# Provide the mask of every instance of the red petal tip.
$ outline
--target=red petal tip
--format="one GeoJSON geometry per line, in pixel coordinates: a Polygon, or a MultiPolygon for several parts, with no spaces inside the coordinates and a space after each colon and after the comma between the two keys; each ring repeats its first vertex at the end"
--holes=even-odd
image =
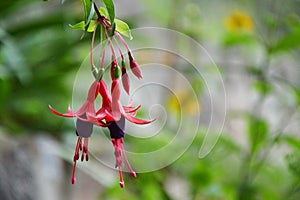
{"type": "Polygon", "coordinates": [[[125,185],[124,182],[120,182],[120,187],[123,188],[124,188],[125,185]]]}

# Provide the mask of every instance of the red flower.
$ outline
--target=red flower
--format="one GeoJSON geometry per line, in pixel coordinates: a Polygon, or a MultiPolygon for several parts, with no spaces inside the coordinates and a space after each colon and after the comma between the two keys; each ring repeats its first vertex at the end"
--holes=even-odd
{"type": "Polygon", "coordinates": [[[129,169],[131,174],[134,178],[136,177],[136,173],[135,172],[132,168],[128,160],[125,152],[123,146],[123,139],[125,135],[125,118],[122,116],[119,121],[114,121],[109,123],[111,124],[108,126],[110,133],[110,137],[111,137],[115,152],[115,154],[116,162],[115,167],[118,168],[120,177],[120,185],[123,189],[124,185],[124,183],[122,171],[122,167],[124,166],[124,161],[125,161],[129,169]]]}
{"type": "Polygon", "coordinates": [[[145,120],[139,119],[135,117],[136,113],[136,111],[141,107],[139,106],[135,108],[134,109],[131,105],[127,106],[122,106],[120,102],[120,91],[119,80],[113,80],[111,89],[112,97],[112,116],[114,117],[114,121],[119,121],[121,117],[122,116],[126,118],[129,121],[136,124],[148,124],[154,121],[156,119],[150,120],[145,120]]]}
{"type": "Polygon", "coordinates": [[[120,102],[120,91],[119,80],[117,79],[113,80],[111,90],[112,96],[110,96],[106,83],[102,80],[99,83],[99,90],[98,90],[102,98],[102,106],[96,113],[96,115],[92,113],[87,113],[86,118],[86,119],[79,117],[81,120],[90,122],[94,124],[99,126],[106,127],[110,124],[108,123],[114,121],[119,121],[122,115],[123,116],[129,121],[136,124],[148,124],[154,121],[155,120],[145,120],[139,119],[135,117],[137,110],[142,106],[133,107],[131,104],[127,106],[122,106],[120,102]]]}
{"type": "MultiPolygon", "coordinates": [[[[88,121],[93,117],[91,116],[96,116],[96,114],[94,104],[96,97],[98,96],[100,84],[99,81],[94,81],[90,87],[87,99],[81,107],[80,109],[75,112],[72,111],[69,105],[68,108],[68,112],[64,114],[61,113],[57,111],[51,106],[49,105],[50,110],[55,114],[59,116],[68,117],[72,118],[75,117],[80,119],[83,121],[88,121]]],[[[107,125],[101,121],[99,121],[98,120],[97,125],[105,127],[107,127],[107,125]]],[[[93,123],[93,121],[91,121],[89,122],[93,123]]]]}

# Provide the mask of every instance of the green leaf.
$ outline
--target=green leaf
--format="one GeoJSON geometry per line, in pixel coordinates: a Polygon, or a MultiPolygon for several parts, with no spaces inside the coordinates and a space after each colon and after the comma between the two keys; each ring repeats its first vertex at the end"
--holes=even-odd
{"type": "Polygon", "coordinates": [[[87,29],[88,32],[94,32],[97,26],[96,27],[97,23],[96,25],[96,20],[91,20],[89,25],[87,29]]]}
{"type": "Polygon", "coordinates": [[[291,33],[286,35],[273,46],[272,51],[273,52],[284,51],[288,51],[299,47],[300,45],[300,28],[297,29],[296,29],[291,33]]]}
{"type": "Polygon", "coordinates": [[[268,123],[264,119],[258,118],[254,116],[250,116],[248,124],[248,130],[251,143],[251,150],[252,152],[256,152],[259,148],[265,141],[267,138],[268,133],[269,131],[269,127],[268,123]]]}
{"type": "Polygon", "coordinates": [[[83,21],[80,22],[74,25],[69,24],[69,27],[75,30],[85,30],[85,22],[83,21]]]}
{"type": "Polygon", "coordinates": [[[262,80],[259,80],[255,81],[253,85],[254,89],[264,95],[265,95],[269,94],[272,90],[272,85],[271,85],[267,82],[262,80]]]}
{"type": "Polygon", "coordinates": [[[108,12],[111,23],[114,22],[115,16],[115,11],[114,4],[112,0],[102,0],[104,3],[108,12]]]}
{"type": "Polygon", "coordinates": [[[128,24],[123,21],[119,20],[120,19],[115,19],[116,27],[116,31],[117,31],[121,34],[129,38],[130,38],[130,40],[133,38],[131,34],[130,28],[129,28],[128,24]]]}
{"type": "Polygon", "coordinates": [[[92,0],[82,0],[83,5],[84,5],[85,21],[85,30],[89,29],[88,28],[88,26],[90,22],[94,15],[94,9],[92,0]]]}
{"type": "Polygon", "coordinates": [[[96,20],[91,20],[88,26],[87,27],[84,21],[82,21],[74,25],[69,24],[69,27],[75,30],[81,30],[85,31],[85,30],[89,32],[94,32],[96,27],[96,20]]]}
{"type": "Polygon", "coordinates": [[[229,33],[225,34],[224,40],[223,42],[226,47],[238,45],[245,45],[254,44],[256,41],[256,39],[253,34],[247,33],[229,33]]]}
{"type": "Polygon", "coordinates": [[[108,15],[106,9],[104,7],[100,7],[100,10],[99,11],[102,16],[107,17],[108,17],[108,15]]]}
{"type": "Polygon", "coordinates": [[[82,1],[84,7],[85,21],[86,22],[87,22],[90,15],[90,12],[92,8],[92,1],[90,0],[82,0],[82,1]]]}
{"type": "Polygon", "coordinates": [[[298,138],[291,136],[286,136],[281,139],[286,142],[288,145],[289,143],[289,146],[294,148],[298,150],[299,152],[300,150],[300,140],[298,138]]]}

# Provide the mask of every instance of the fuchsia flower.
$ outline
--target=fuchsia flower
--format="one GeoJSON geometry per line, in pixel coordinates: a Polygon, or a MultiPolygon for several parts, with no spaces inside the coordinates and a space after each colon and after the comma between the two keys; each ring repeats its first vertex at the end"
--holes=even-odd
{"type": "Polygon", "coordinates": [[[119,121],[112,121],[108,127],[110,132],[110,135],[115,151],[116,162],[115,167],[118,168],[120,177],[120,185],[123,189],[124,185],[124,183],[122,171],[122,168],[124,164],[124,159],[130,171],[131,175],[135,178],[136,178],[136,174],[134,170],[132,168],[128,160],[125,152],[123,146],[123,139],[125,135],[125,118],[122,116],[119,121]]]}
{"type": "Polygon", "coordinates": [[[87,162],[89,158],[88,153],[88,138],[91,136],[93,128],[93,124],[104,127],[108,127],[111,133],[112,142],[115,148],[116,164],[120,174],[120,183],[121,187],[124,187],[124,182],[122,176],[123,159],[125,160],[131,172],[133,177],[137,177],[135,173],[132,169],[126,157],[123,147],[123,139],[125,135],[125,119],[136,124],[148,124],[155,120],[143,120],[135,117],[137,110],[142,106],[133,107],[132,104],[123,107],[120,102],[120,92],[119,79],[112,80],[111,92],[113,96],[110,96],[108,88],[104,80],[94,81],[89,90],[87,99],[78,111],[74,112],[68,106],[68,112],[64,114],[60,113],[50,106],[49,107],[54,114],[65,117],[77,117],[76,126],[76,133],[78,137],[73,160],[72,184],[76,183],[76,166],[81,154],[81,161],[84,161],[84,156],[87,162]],[[100,94],[102,98],[102,106],[96,113],[94,106],[96,97],[100,94]]]}
{"type": "Polygon", "coordinates": [[[120,93],[121,93],[119,80],[121,76],[123,87],[128,95],[130,91],[130,83],[128,74],[126,70],[125,60],[120,47],[116,39],[113,39],[118,47],[119,52],[122,59],[122,64],[120,69],[117,60],[117,58],[112,40],[113,35],[107,33],[113,31],[113,33],[117,36],[127,49],[130,67],[131,70],[136,77],[140,79],[143,77],[139,66],[134,59],[126,42],[120,34],[116,30],[111,27],[113,23],[110,23],[108,19],[101,15],[95,3],[93,3],[98,17],[96,24],[96,28],[93,35],[90,56],[91,65],[93,74],[96,80],[92,84],[89,89],[87,98],[79,110],[75,111],[74,113],[68,105],[68,112],[63,114],[57,111],[49,105],[50,110],[55,114],[63,117],[76,118],[76,134],[78,137],[73,160],[72,184],[76,183],[76,166],[79,159],[81,156],[81,161],[89,161],[88,144],[88,140],[93,131],[93,125],[104,127],[108,127],[115,152],[116,163],[120,176],[120,185],[123,189],[124,185],[122,170],[125,161],[133,177],[136,177],[136,174],[131,167],[127,159],[123,146],[125,131],[125,121],[127,120],[136,124],[148,124],[156,120],[143,120],[135,117],[138,109],[142,106],[133,107],[132,103],[127,106],[122,106],[120,99],[120,93]],[[110,70],[112,83],[111,86],[110,91],[102,78],[104,70],[105,49],[102,56],[101,68],[96,68],[94,64],[92,51],[93,50],[95,35],[98,23],[100,23],[109,42],[113,57],[110,70]],[[102,100],[102,106],[96,112],[95,107],[95,101],[100,93],[102,100]]]}
{"type": "MultiPolygon", "coordinates": [[[[74,118],[75,117],[81,119],[83,119],[90,116],[95,116],[96,114],[94,104],[95,100],[98,95],[99,87],[99,81],[94,81],[90,87],[87,99],[81,107],[80,109],[75,112],[72,111],[69,105],[68,108],[68,112],[64,114],[61,113],[55,110],[53,107],[49,105],[50,110],[55,114],[59,116],[74,118]]],[[[97,125],[103,126],[103,127],[107,126],[106,124],[100,121],[97,125]]]]}

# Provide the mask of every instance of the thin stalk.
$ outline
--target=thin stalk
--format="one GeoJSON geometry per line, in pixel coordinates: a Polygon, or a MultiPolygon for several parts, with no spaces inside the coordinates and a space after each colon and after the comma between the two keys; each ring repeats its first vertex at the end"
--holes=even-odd
{"type": "Polygon", "coordinates": [[[120,32],[115,31],[115,34],[120,40],[126,48],[129,52],[130,50],[130,49],[123,37],[118,33],[120,32]]]}
{"type": "Polygon", "coordinates": [[[96,26],[92,36],[92,40],[91,44],[90,55],[91,69],[92,70],[94,70],[95,66],[94,64],[93,53],[94,46],[95,36],[97,30],[98,22],[96,22],[96,26]]]}

